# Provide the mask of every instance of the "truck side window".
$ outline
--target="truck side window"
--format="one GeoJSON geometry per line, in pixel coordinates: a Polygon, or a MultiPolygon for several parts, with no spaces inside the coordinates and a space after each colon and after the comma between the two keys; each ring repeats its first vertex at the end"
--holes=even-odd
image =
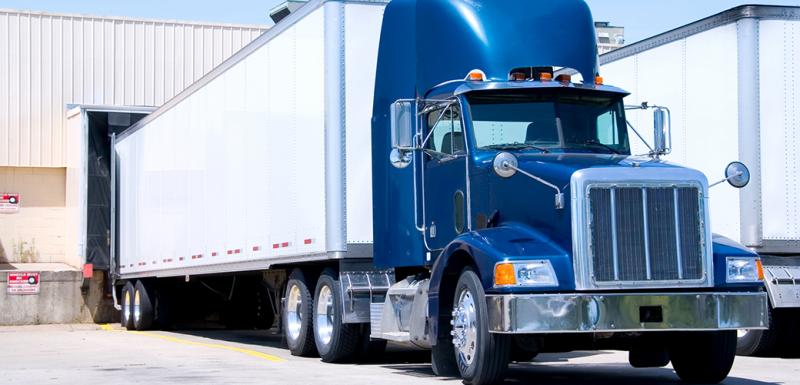
{"type": "Polygon", "coordinates": [[[465,152],[465,147],[464,136],[461,124],[460,107],[456,105],[452,105],[443,110],[436,110],[429,113],[427,119],[429,129],[434,131],[427,145],[427,149],[437,152],[452,155],[465,152]]]}
{"type": "Polygon", "coordinates": [[[597,117],[597,140],[601,143],[608,145],[619,145],[619,134],[617,124],[617,120],[615,116],[616,110],[611,110],[602,114],[597,117]]]}

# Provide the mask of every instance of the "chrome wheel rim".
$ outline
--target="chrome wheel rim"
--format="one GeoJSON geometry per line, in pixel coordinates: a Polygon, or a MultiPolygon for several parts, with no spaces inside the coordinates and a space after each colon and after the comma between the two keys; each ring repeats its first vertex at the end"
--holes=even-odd
{"type": "Polygon", "coordinates": [[[136,290],[134,296],[133,308],[133,312],[134,322],[138,324],[141,318],[141,295],[139,290],[136,290]]]}
{"type": "Polygon", "coordinates": [[[122,318],[123,322],[127,325],[130,315],[130,303],[131,305],[130,292],[127,290],[124,291],[122,310],[122,318]]]}
{"type": "Polygon", "coordinates": [[[302,298],[300,288],[296,285],[292,285],[289,289],[286,302],[287,326],[286,324],[288,338],[294,341],[298,339],[301,331],[302,319],[302,298]]]}
{"type": "Polygon", "coordinates": [[[325,345],[328,345],[332,339],[334,310],[333,297],[332,292],[329,286],[325,285],[320,290],[316,303],[315,331],[320,342],[325,345]]]}
{"type": "Polygon", "coordinates": [[[471,365],[474,360],[477,347],[477,318],[475,302],[471,293],[465,288],[459,294],[452,313],[453,319],[451,322],[453,327],[451,333],[452,337],[452,342],[455,348],[457,359],[460,366],[467,367],[471,365]]]}

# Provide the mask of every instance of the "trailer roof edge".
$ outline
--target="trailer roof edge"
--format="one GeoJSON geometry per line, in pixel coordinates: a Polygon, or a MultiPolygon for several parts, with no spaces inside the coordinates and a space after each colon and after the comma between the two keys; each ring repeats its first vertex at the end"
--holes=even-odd
{"type": "Polygon", "coordinates": [[[331,2],[338,2],[352,4],[377,4],[382,5],[387,4],[390,0],[311,0],[262,34],[195,82],[166,102],[152,113],[116,136],[118,142],[120,142],[175,106],[224,73],[229,69],[249,56],[258,49],[275,38],[283,32],[326,3],[331,2]]]}
{"type": "Polygon", "coordinates": [[[800,20],[800,6],[753,5],[738,6],[705,18],[634,43],[607,53],[600,56],[600,65],[611,63],[640,53],[667,44],[695,35],[702,32],[748,18],[788,20],[800,20]]]}

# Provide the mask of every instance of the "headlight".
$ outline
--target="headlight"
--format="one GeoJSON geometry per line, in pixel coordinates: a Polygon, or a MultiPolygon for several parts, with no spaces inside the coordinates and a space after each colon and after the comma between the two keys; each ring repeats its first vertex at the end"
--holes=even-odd
{"type": "Polygon", "coordinates": [[[502,262],[495,265],[494,287],[527,287],[558,286],[558,282],[553,268],[549,260],[534,260],[532,261],[506,262],[502,262]]]}
{"type": "Polygon", "coordinates": [[[736,283],[757,282],[763,280],[763,269],[760,258],[756,257],[726,257],[726,282],[731,283],[736,283]]]}

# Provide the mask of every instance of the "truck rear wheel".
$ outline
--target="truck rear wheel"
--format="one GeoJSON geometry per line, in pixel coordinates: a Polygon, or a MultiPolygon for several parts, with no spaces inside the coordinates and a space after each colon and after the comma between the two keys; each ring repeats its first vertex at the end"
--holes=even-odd
{"type": "Polygon", "coordinates": [[[340,287],[337,274],[331,269],[325,269],[319,277],[315,292],[314,321],[314,336],[317,350],[323,362],[341,362],[351,360],[357,352],[360,340],[360,324],[345,324],[343,320],[340,287]]]}
{"type": "Polygon", "coordinates": [[[301,270],[295,268],[289,276],[286,286],[283,314],[283,328],[287,344],[292,355],[299,356],[311,356],[316,352],[313,335],[312,324],[312,319],[313,315],[312,308],[312,298],[307,285],[305,277],[301,270]]]}
{"type": "Polygon", "coordinates": [[[683,333],[679,338],[675,338],[673,345],[669,348],[669,357],[676,373],[684,382],[695,383],[718,383],[722,381],[728,376],[734,361],[736,353],[736,342],[737,338],[736,331],[715,331],[713,332],[691,332],[683,333]]]}
{"type": "Polygon", "coordinates": [[[151,290],[140,280],[136,282],[134,291],[132,311],[134,328],[139,331],[148,330],[152,327],[154,319],[154,311],[152,299],[154,299],[151,290]]]}
{"type": "Polygon", "coordinates": [[[488,333],[488,312],[483,287],[476,273],[470,268],[466,268],[462,272],[456,286],[453,309],[453,327],[451,332],[455,353],[456,362],[461,376],[465,384],[474,385],[484,385],[491,384],[503,378],[508,366],[510,349],[510,338],[505,335],[488,333]]]}
{"type": "Polygon", "coordinates": [[[134,330],[134,327],[132,314],[133,298],[135,290],[134,286],[131,282],[127,282],[123,287],[121,291],[121,310],[120,312],[121,326],[129,330],[134,330]]]}

